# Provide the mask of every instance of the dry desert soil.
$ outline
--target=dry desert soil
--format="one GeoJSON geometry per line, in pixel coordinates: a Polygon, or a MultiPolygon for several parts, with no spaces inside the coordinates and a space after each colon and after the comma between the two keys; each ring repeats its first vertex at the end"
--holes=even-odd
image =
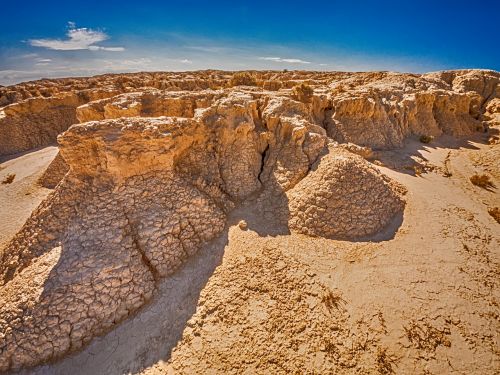
{"type": "Polygon", "coordinates": [[[33,81],[0,88],[0,374],[500,374],[500,73],[486,70],[461,70],[419,74],[380,72],[361,73],[288,71],[141,73],[33,81]]]}

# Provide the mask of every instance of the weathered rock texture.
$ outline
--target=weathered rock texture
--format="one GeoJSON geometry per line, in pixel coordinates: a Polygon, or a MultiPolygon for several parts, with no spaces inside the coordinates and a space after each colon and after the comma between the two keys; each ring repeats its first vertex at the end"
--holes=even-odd
{"type": "Polygon", "coordinates": [[[57,358],[81,347],[138,309],[151,297],[158,279],[170,275],[193,253],[224,230],[227,213],[243,201],[259,197],[264,213],[279,216],[290,229],[310,235],[339,238],[357,238],[372,235],[386,226],[404,209],[403,190],[354,153],[370,155],[370,148],[388,149],[400,146],[411,135],[467,135],[483,127],[483,121],[492,121],[492,101],[499,97],[499,73],[488,71],[458,71],[419,75],[387,73],[362,73],[254,72],[253,87],[236,87],[231,73],[209,71],[196,73],[147,73],[66,80],[47,80],[0,89],[1,116],[0,121],[0,154],[19,152],[54,141],[59,132],[60,156],[48,170],[47,185],[57,186],[0,254],[0,371],[12,370],[57,358]],[[301,82],[312,86],[312,93],[306,88],[290,90],[301,82]]]}
{"type": "Polygon", "coordinates": [[[290,228],[302,233],[315,236],[330,237],[344,237],[351,238],[369,235],[384,228],[395,215],[403,210],[404,203],[397,191],[404,192],[403,188],[397,186],[385,176],[372,167],[359,156],[345,152],[331,152],[313,165],[311,172],[296,185],[288,194],[290,214],[289,224],[290,228]]]}

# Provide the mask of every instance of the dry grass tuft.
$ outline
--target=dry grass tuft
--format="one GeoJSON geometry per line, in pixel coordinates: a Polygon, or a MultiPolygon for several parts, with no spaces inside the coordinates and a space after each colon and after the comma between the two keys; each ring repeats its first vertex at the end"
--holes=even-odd
{"type": "Polygon", "coordinates": [[[335,308],[339,310],[343,309],[346,302],[342,297],[340,293],[335,293],[328,289],[322,297],[322,303],[324,303],[328,310],[331,311],[335,308]]]}
{"type": "Polygon", "coordinates": [[[438,346],[443,346],[450,347],[452,342],[445,336],[450,333],[446,330],[440,330],[432,326],[427,321],[420,324],[412,320],[409,325],[404,329],[410,342],[414,347],[430,352],[434,352],[438,346]]]}
{"type": "Polygon", "coordinates": [[[499,207],[496,207],[488,209],[488,213],[500,224],[500,209],[499,207]]]}
{"type": "Polygon", "coordinates": [[[377,369],[379,374],[389,375],[395,373],[394,368],[395,367],[397,367],[395,361],[396,363],[396,358],[392,356],[387,353],[387,348],[383,348],[379,347],[377,353],[377,369]]]}
{"type": "Polygon", "coordinates": [[[16,176],[16,174],[11,173],[9,174],[2,180],[2,184],[9,184],[13,182],[16,176]]]}
{"type": "Polygon", "coordinates": [[[485,189],[494,188],[495,186],[488,175],[484,174],[478,175],[480,174],[476,174],[471,177],[470,178],[471,183],[475,185],[485,189]]]}

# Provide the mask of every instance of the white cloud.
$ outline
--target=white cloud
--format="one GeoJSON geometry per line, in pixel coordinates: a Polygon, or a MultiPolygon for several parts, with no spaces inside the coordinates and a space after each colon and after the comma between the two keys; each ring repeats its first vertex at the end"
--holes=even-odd
{"type": "Polygon", "coordinates": [[[125,48],[123,47],[109,47],[95,46],[93,45],[88,47],[88,49],[92,51],[96,51],[100,50],[107,51],[120,52],[125,50],[125,48]]]}
{"type": "Polygon", "coordinates": [[[68,26],[67,39],[64,40],[60,39],[32,39],[28,41],[32,46],[45,48],[55,50],[61,50],[65,51],[74,50],[87,50],[96,51],[100,50],[107,51],[124,51],[124,47],[104,47],[94,44],[109,39],[109,36],[104,32],[87,28],[76,28],[75,23],[69,21],[68,26]]]}
{"type": "Polygon", "coordinates": [[[187,59],[183,59],[178,61],[184,64],[192,64],[193,62],[191,60],[187,59]]]}
{"type": "Polygon", "coordinates": [[[26,59],[30,59],[35,58],[39,56],[37,53],[27,53],[29,54],[24,54],[18,57],[21,58],[26,59]]]}
{"type": "Polygon", "coordinates": [[[259,57],[260,60],[272,61],[274,62],[285,63],[304,64],[310,64],[311,62],[299,59],[291,58],[271,57],[259,57]]]}
{"type": "Polygon", "coordinates": [[[191,50],[202,52],[213,53],[219,53],[227,50],[228,49],[227,47],[215,46],[192,46],[188,45],[184,48],[191,50]]]}
{"type": "Polygon", "coordinates": [[[44,58],[38,58],[36,61],[40,63],[47,63],[52,62],[52,59],[44,58]]]}

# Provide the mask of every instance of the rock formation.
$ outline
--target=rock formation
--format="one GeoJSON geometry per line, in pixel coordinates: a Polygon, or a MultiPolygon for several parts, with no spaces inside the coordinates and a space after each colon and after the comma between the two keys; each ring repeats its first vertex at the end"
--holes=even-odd
{"type": "Polygon", "coordinates": [[[404,193],[404,188],[397,186],[385,176],[377,171],[361,158],[346,151],[342,152],[331,152],[314,164],[311,168],[311,172],[296,185],[288,194],[290,212],[289,227],[298,232],[315,236],[345,238],[354,238],[369,235],[384,228],[396,214],[402,211],[404,204],[399,193],[404,193]]]}
{"type": "Polygon", "coordinates": [[[60,153],[41,180],[41,184],[56,188],[0,254],[0,368],[0,372],[38,364],[78,349],[137,310],[151,297],[158,279],[171,275],[189,257],[224,230],[228,213],[244,201],[255,198],[267,213],[277,215],[290,230],[313,236],[353,239],[370,236],[385,228],[404,209],[404,188],[391,181],[357,153],[368,157],[372,150],[401,147],[407,137],[422,135],[467,135],[484,128],[498,111],[493,104],[500,96],[498,72],[470,70],[417,75],[389,73],[361,73],[253,72],[255,86],[236,86],[231,73],[211,71],[194,73],[146,73],[95,77],[87,79],[46,80],[0,88],[0,155],[11,154],[58,141],[60,153]],[[301,90],[291,90],[301,83],[301,90]]]}

